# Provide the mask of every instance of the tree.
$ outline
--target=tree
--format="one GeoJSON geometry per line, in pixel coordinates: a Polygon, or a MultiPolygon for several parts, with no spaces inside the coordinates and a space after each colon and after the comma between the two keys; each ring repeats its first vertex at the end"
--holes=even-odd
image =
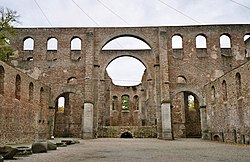
{"type": "Polygon", "coordinates": [[[0,60],[3,61],[7,61],[9,56],[13,54],[13,50],[9,45],[9,41],[11,36],[14,36],[15,32],[13,26],[14,23],[18,23],[18,20],[17,20],[19,16],[16,11],[11,10],[7,8],[0,8],[0,60]]]}

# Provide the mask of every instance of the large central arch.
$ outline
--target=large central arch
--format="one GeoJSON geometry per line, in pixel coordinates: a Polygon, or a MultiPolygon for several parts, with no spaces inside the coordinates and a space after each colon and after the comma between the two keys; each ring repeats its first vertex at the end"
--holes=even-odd
{"type": "Polygon", "coordinates": [[[99,69],[100,83],[99,81],[100,88],[98,93],[100,94],[98,106],[99,104],[98,110],[98,136],[105,136],[106,132],[102,129],[103,127],[111,129],[115,129],[117,133],[109,137],[115,137],[120,135],[124,130],[131,131],[135,136],[142,137],[157,137],[156,127],[157,127],[156,107],[156,103],[153,95],[152,94],[155,88],[155,77],[154,66],[156,61],[155,56],[156,50],[145,39],[140,37],[133,34],[120,34],[105,40],[107,41],[102,43],[102,48],[110,42],[115,40],[117,38],[128,36],[132,37],[144,42],[148,46],[151,48],[147,49],[112,50],[100,50],[99,57],[99,69]],[[130,57],[135,59],[139,61],[145,68],[142,78],[142,83],[138,85],[134,86],[117,86],[113,84],[107,74],[106,69],[112,61],[123,57],[130,57]],[[128,96],[130,105],[128,109],[124,110],[121,108],[122,96],[128,96]],[[119,106],[115,109],[112,108],[113,100],[114,98],[117,99],[119,106]],[[150,135],[140,134],[140,136],[138,132],[143,131],[141,130],[151,132],[150,135]],[[146,98],[148,103],[151,107],[146,109],[146,98]],[[133,130],[126,130],[130,128],[133,128],[133,130]],[[140,102],[137,104],[135,103],[140,102]]]}

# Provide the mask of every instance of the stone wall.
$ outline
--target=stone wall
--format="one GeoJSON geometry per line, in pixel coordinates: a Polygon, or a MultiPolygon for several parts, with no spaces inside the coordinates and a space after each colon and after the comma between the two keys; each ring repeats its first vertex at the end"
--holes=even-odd
{"type": "MultiPolygon", "coordinates": [[[[56,109],[58,97],[70,95],[68,109],[65,114],[57,114],[55,124],[55,134],[61,136],[66,133],[68,136],[81,137],[85,130],[89,130],[88,135],[94,137],[98,132],[98,126],[108,126],[111,122],[109,117],[112,113],[110,105],[112,98],[116,93],[120,93],[120,89],[114,89],[111,91],[107,80],[111,79],[106,75],[106,68],[111,61],[119,57],[126,56],[130,56],[139,60],[145,65],[146,69],[141,86],[144,92],[137,95],[140,99],[144,97],[141,108],[138,112],[140,115],[141,125],[152,126],[150,125],[157,124],[158,138],[162,138],[161,135],[163,127],[162,120],[167,118],[161,112],[163,108],[169,109],[170,102],[174,108],[174,98],[180,93],[188,93],[192,94],[196,97],[198,105],[202,107],[206,105],[202,91],[204,85],[218,78],[247,61],[249,46],[249,41],[244,42],[243,37],[249,33],[250,29],[250,25],[245,24],[243,25],[209,25],[187,26],[140,27],[129,27],[71,28],[18,28],[16,37],[11,40],[12,45],[16,51],[12,59],[11,63],[17,68],[37,79],[51,88],[51,99],[50,106],[56,109]],[[103,47],[112,40],[124,36],[130,36],[144,41],[152,49],[146,50],[126,50],[122,51],[114,50],[102,50],[103,47]],[[28,50],[24,48],[24,42],[30,37],[34,42],[34,46],[32,50],[28,50]],[[71,48],[71,41],[76,38],[80,39],[81,48],[76,50],[71,48]],[[202,36],[205,40],[205,47],[196,47],[196,40],[197,36],[202,36]],[[229,46],[225,47],[221,46],[220,39],[222,35],[227,36],[229,40],[229,46]],[[84,105],[88,106],[90,114],[85,114],[90,119],[94,121],[91,124],[84,119],[84,109],[84,105]],[[48,48],[48,41],[55,37],[57,41],[57,47],[52,49],[48,48]],[[181,37],[181,43],[179,47],[174,47],[172,41],[175,36],[181,37]]],[[[193,123],[187,124],[184,120],[180,120],[176,115],[173,115],[174,119],[165,120],[168,127],[164,128],[167,133],[178,132],[178,137],[183,137],[189,132],[185,131],[188,127],[197,130],[193,123]],[[178,130],[172,130],[171,126],[173,121],[179,120],[173,128],[178,130]]],[[[184,107],[182,110],[176,110],[179,115],[186,118],[190,116],[184,107]]],[[[185,96],[179,99],[185,101],[185,96]]],[[[169,114],[170,110],[165,111],[169,114]]],[[[195,118],[198,120],[197,113],[195,118]]],[[[122,91],[123,94],[128,91],[122,91]]]]}
{"type": "Polygon", "coordinates": [[[1,125],[0,130],[0,144],[8,144],[25,142],[32,141],[36,139],[45,139],[49,137],[50,127],[52,121],[49,120],[49,112],[50,88],[27,75],[20,71],[10,66],[5,63],[0,61],[0,121],[1,125]]]}
{"type": "Polygon", "coordinates": [[[207,105],[206,109],[207,117],[207,132],[212,140],[218,140],[228,142],[246,143],[249,144],[250,142],[250,119],[249,121],[250,113],[250,88],[249,77],[250,61],[238,67],[212,82],[206,85],[205,88],[204,94],[206,97],[206,101],[207,105]]]}
{"type": "Polygon", "coordinates": [[[133,136],[131,137],[138,138],[155,138],[157,137],[157,133],[156,126],[105,126],[101,126],[99,127],[98,128],[98,137],[101,138],[121,138],[122,134],[127,132],[133,136]]]}

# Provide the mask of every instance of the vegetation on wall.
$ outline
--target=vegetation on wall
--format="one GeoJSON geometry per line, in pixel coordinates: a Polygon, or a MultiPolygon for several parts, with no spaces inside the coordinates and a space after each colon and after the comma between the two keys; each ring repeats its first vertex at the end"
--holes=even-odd
{"type": "Polygon", "coordinates": [[[18,23],[17,19],[18,19],[19,16],[18,16],[16,11],[11,10],[7,8],[0,8],[0,44],[0,60],[3,61],[7,61],[9,57],[9,56],[13,54],[13,50],[9,45],[10,42],[9,41],[10,39],[9,38],[15,34],[15,32],[13,26],[14,23],[18,23]]]}

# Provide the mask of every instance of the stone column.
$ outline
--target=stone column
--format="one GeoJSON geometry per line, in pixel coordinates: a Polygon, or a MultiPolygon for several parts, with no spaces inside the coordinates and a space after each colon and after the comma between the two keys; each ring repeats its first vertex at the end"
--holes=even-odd
{"type": "Polygon", "coordinates": [[[94,78],[94,68],[94,34],[92,30],[91,30],[86,33],[86,46],[88,46],[85,57],[85,75],[84,96],[84,101],[82,117],[82,138],[94,138],[93,129],[93,124],[94,118],[93,120],[94,112],[94,95],[95,97],[94,90],[95,83],[94,78]]]}
{"type": "Polygon", "coordinates": [[[162,103],[161,106],[161,111],[162,127],[162,139],[172,140],[173,139],[172,130],[171,115],[171,104],[169,103],[162,103]]]}
{"type": "Polygon", "coordinates": [[[161,119],[162,127],[161,125],[162,133],[162,139],[173,139],[172,128],[171,110],[170,91],[169,71],[169,64],[167,50],[167,32],[164,30],[166,29],[160,29],[159,32],[159,54],[160,74],[160,96],[161,108],[160,106],[161,115],[161,119]]]}
{"type": "Polygon", "coordinates": [[[93,107],[94,107],[92,103],[84,103],[83,116],[82,120],[84,121],[82,121],[83,125],[83,131],[82,138],[93,138],[94,134],[93,136],[93,107]]]}
{"type": "Polygon", "coordinates": [[[201,125],[202,135],[202,139],[207,140],[209,140],[209,134],[208,130],[207,117],[206,110],[206,106],[204,105],[205,106],[200,106],[200,111],[201,125]]]}

